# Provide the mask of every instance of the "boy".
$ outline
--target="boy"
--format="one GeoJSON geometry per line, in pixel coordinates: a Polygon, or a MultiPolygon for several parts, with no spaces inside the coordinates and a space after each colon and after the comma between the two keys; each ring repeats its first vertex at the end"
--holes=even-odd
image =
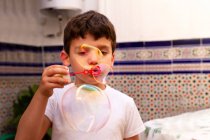
{"type": "Polygon", "coordinates": [[[87,12],[72,18],[68,23],[64,31],[64,49],[60,55],[63,65],[53,65],[44,69],[40,85],[31,102],[20,120],[16,136],[16,140],[40,140],[44,135],[48,128],[52,126],[52,139],[55,140],[139,140],[139,134],[144,131],[145,128],[142,121],[133,99],[101,82],[97,82],[94,78],[89,75],[76,75],[75,83],[70,83],[71,81],[58,75],[68,75],[69,71],[67,66],[71,65],[74,72],[82,71],[83,69],[78,61],[85,65],[88,65],[92,67],[100,64],[98,58],[93,55],[91,57],[83,52],[80,52],[79,46],[86,44],[93,46],[99,49],[103,54],[100,59],[100,63],[112,66],[114,62],[114,54],[116,43],[116,37],[114,28],[111,22],[102,14],[92,11],[87,12]],[[60,107],[60,101],[66,89],[73,87],[76,88],[83,84],[90,84],[98,87],[103,90],[105,94],[109,97],[111,106],[111,115],[106,125],[95,133],[92,133],[76,131],[70,128],[64,127],[65,123],[64,119],[62,117],[60,107]],[[56,88],[56,90],[52,89],[56,88]]]}

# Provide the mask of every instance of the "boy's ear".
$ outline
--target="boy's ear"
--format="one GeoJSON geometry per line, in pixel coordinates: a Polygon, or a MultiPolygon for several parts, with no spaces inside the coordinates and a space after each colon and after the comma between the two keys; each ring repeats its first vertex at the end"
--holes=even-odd
{"type": "Polygon", "coordinates": [[[63,64],[63,65],[68,66],[72,63],[70,63],[70,58],[68,54],[63,50],[62,50],[60,54],[60,58],[63,64]]]}

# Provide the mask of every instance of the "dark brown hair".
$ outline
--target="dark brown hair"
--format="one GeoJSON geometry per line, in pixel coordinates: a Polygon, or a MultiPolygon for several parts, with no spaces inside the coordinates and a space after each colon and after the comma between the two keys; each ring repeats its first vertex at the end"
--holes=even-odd
{"type": "Polygon", "coordinates": [[[64,50],[68,53],[69,53],[71,42],[72,40],[77,38],[80,37],[84,38],[86,34],[91,34],[96,40],[102,37],[105,37],[111,41],[112,49],[112,54],[115,50],[116,46],[116,35],[115,30],[113,25],[106,16],[97,12],[91,10],[82,14],[76,16],[71,19],[70,20],[67,24],[64,30],[64,39],[63,37],[64,45],[64,50]]]}

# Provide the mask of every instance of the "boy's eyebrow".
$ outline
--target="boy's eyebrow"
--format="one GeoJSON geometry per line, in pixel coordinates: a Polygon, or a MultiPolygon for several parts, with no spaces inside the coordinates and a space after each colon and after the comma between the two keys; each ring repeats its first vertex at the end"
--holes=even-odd
{"type": "Polygon", "coordinates": [[[98,45],[97,48],[100,49],[111,49],[109,46],[105,45],[98,45]]]}

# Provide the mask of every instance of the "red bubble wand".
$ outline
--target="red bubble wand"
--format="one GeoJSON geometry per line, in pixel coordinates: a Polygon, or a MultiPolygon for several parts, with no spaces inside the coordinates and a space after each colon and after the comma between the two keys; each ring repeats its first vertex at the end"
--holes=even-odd
{"type": "Polygon", "coordinates": [[[100,66],[95,66],[97,67],[92,68],[89,70],[85,69],[84,71],[80,72],[73,72],[69,73],[70,76],[74,76],[78,74],[82,74],[86,75],[89,74],[95,76],[96,76],[100,75],[102,71],[101,70],[100,66]]]}

